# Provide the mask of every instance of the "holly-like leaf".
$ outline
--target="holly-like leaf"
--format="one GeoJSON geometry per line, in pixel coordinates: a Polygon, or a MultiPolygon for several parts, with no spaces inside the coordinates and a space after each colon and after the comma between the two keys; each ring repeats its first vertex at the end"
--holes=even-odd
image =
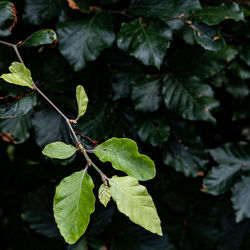
{"type": "Polygon", "coordinates": [[[226,47],[225,41],[221,35],[220,34],[219,30],[217,30],[208,26],[201,24],[196,24],[194,25],[195,29],[193,31],[194,33],[194,37],[198,44],[200,44],[204,49],[212,51],[217,51],[222,49],[226,47]]]}
{"type": "Polygon", "coordinates": [[[88,98],[86,93],[83,87],[84,86],[78,85],[76,89],[76,96],[78,107],[78,115],[77,119],[78,119],[84,115],[86,111],[88,103],[88,98]]]}
{"type": "Polygon", "coordinates": [[[139,111],[147,112],[151,112],[156,111],[159,107],[162,100],[161,93],[161,79],[150,79],[147,78],[136,81],[133,85],[132,90],[132,95],[131,97],[135,104],[135,109],[139,111]]]}
{"type": "Polygon", "coordinates": [[[37,103],[37,95],[33,93],[34,94],[30,94],[26,95],[20,99],[19,99],[8,105],[1,105],[0,108],[0,117],[1,119],[14,118],[24,115],[26,115],[37,103]]]}
{"type": "Polygon", "coordinates": [[[130,139],[124,138],[112,138],[108,140],[97,146],[94,150],[95,155],[103,162],[107,162],[108,161],[112,163],[113,168],[123,171],[129,175],[139,180],[145,181],[154,178],[155,174],[155,164],[148,156],[138,153],[138,148],[136,142],[130,139]]]}
{"type": "Polygon", "coordinates": [[[11,34],[11,26],[12,28],[14,24],[15,26],[16,19],[15,21],[16,15],[13,2],[7,1],[0,1],[0,36],[7,36],[11,34]]]}
{"type": "Polygon", "coordinates": [[[98,12],[93,16],[89,16],[83,17],[77,21],[72,21],[58,24],[57,28],[57,32],[59,39],[59,49],[62,54],[73,67],[75,71],[79,71],[85,67],[88,61],[93,61],[99,56],[101,51],[106,48],[111,47],[115,38],[114,33],[112,29],[112,25],[110,16],[104,12],[98,12]]]}
{"type": "Polygon", "coordinates": [[[117,39],[117,44],[119,48],[127,52],[142,62],[143,64],[157,67],[159,69],[165,56],[166,50],[170,45],[170,41],[172,37],[172,33],[169,27],[165,23],[161,21],[157,21],[143,20],[139,19],[128,23],[123,23],[117,39]]]}
{"type": "Polygon", "coordinates": [[[247,218],[250,218],[250,191],[249,193],[250,187],[250,176],[242,176],[241,181],[235,184],[233,188],[232,189],[232,195],[231,200],[233,204],[233,207],[235,211],[236,215],[236,222],[239,222],[247,218]]]}
{"type": "Polygon", "coordinates": [[[163,94],[166,107],[171,110],[178,112],[183,118],[191,120],[201,120],[208,121],[212,123],[216,122],[213,116],[211,115],[210,110],[218,106],[218,102],[214,98],[214,94],[212,88],[208,85],[201,82],[198,78],[186,79],[180,80],[176,78],[170,77],[164,81],[163,90],[163,94]]]}
{"type": "Polygon", "coordinates": [[[211,6],[209,6],[205,8],[193,11],[191,16],[192,20],[205,23],[208,25],[216,25],[223,21],[228,19],[232,19],[236,21],[244,21],[244,14],[240,7],[237,3],[233,2],[229,4],[222,3],[221,5],[211,6]]]}
{"type": "Polygon", "coordinates": [[[86,229],[88,225],[90,220],[90,216],[93,212],[95,208],[95,197],[92,191],[94,187],[91,177],[87,174],[86,169],[81,171],[73,173],[73,174],[63,179],[57,187],[56,192],[54,199],[54,203],[53,208],[56,222],[61,234],[64,238],[67,243],[73,244],[82,236],[86,229]]]}
{"type": "Polygon", "coordinates": [[[66,159],[70,157],[76,152],[76,148],[74,146],[67,144],[66,144],[62,142],[54,142],[45,146],[45,147],[42,152],[45,155],[51,158],[60,159],[66,159]]]}
{"type": "Polygon", "coordinates": [[[203,188],[202,190],[207,193],[214,195],[219,195],[224,193],[230,189],[233,182],[237,176],[241,173],[242,167],[239,165],[224,165],[222,164],[217,167],[214,167],[211,169],[203,180],[203,188]]]}
{"type": "Polygon", "coordinates": [[[22,86],[26,86],[32,89],[33,81],[32,79],[30,70],[25,67],[22,63],[17,62],[13,62],[9,69],[11,73],[6,74],[2,74],[0,77],[1,78],[7,82],[10,83],[22,86]]]}
{"type": "Polygon", "coordinates": [[[161,223],[152,199],[148,193],[146,188],[138,183],[138,180],[132,177],[126,176],[128,177],[121,177],[113,176],[109,181],[111,189],[111,195],[113,199],[116,203],[119,211],[129,217],[129,219],[138,225],[142,226],[147,230],[158,235],[162,235],[162,231],[160,223],[161,223]]]}
{"type": "Polygon", "coordinates": [[[159,18],[159,17],[163,19],[174,17],[178,17],[180,14],[184,14],[186,16],[191,10],[200,9],[201,7],[200,2],[197,0],[152,0],[132,0],[129,8],[129,12],[138,16],[143,16],[159,18]]]}
{"type": "Polygon", "coordinates": [[[28,47],[34,47],[43,45],[47,45],[52,44],[57,40],[57,36],[54,30],[50,29],[43,29],[36,32],[31,35],[26,39],[24,41],[22,44],[23,46],[28,47]]]}
{"type": "Polygon", "coordinates": [[[98,193],[98,197],[101,203],[106,207],[108,203],[109,202],[111,197],[111,193],[110,189],[108,185],[102,184],[99,189],[98,193]]]}

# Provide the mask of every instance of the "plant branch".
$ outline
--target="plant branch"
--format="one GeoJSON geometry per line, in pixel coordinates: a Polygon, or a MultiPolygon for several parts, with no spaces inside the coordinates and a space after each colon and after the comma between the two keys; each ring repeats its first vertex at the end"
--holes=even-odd
{"type": "MultiPolygon", "coordinates": [[[[83,147],[81,143],[78,139],[74,130],[70,122],[70,121],[56,105],[39,89],[34,82],[33,82],[32,86],[34,91],[35,91],[40,95],[57,111],[65,120],[69,128],[71,133],[73,136],[75,140],[76,146],[80,149],[86,160],[88,166],[92,165],[97,172],[101,175],[102,180],[108,180],[108,177],[97,167],[95,163],[92,162],[87,153],[85,148],[83,147]]],[[[7,46],[13,48],[20,62],[25,66],[24,62],[18,50],[17,45],[3,41],[0,40],[0,44],[6,45],[7,46]]]]}

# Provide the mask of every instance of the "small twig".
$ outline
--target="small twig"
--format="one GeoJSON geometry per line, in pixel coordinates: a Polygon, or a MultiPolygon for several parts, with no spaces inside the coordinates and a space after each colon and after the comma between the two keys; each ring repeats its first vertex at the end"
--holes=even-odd
{"type": "MultiPolygon", "coordinates": [[[[97,172],[101,175],[102,180],[108,180],[108,177],[97,167],[95,163],[92,162],[87,153],[85,148],[83,147],[81,143],[78,139],[74,130],[70,122],[70,118],[69,120],[63,113],[47,96],[38,88],[34,82],[33,82],[32,86],[34,91],[35,91],[39,94],[56,110],[65,120],[69,128],[71,133],[73,136],[74,137],[76,146],[78,147],[83,154],[87,162],[88,167],[89,166],[92,165],[97,172]]],[[[0,41],[0,44],[6,45],[7,46],[13,48],[20,62],[24,65],[25,65],[20,54],[18,50],[17,45],[9,43],[4,41],[0,41]]]]}
{"type": "Polygon", "coordinates": [[[127,13],[127,9],[125,9],[121,11],[117,10],[108,10],[109,13],[114,14],[118,14],[123,15],[127,17],[132,19],[136,19],[137,17],[134,16],[127,13]]]}

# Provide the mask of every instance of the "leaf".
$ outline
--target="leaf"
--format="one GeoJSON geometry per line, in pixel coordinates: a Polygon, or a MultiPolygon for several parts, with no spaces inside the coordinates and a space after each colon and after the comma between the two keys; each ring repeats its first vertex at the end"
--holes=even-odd
{"type": "Polygon", "coordinates": [[[59,49],[61,53],[73,67],[75,71],[79,71],[85,67],[88,61],[94,61],[100,54],[103,49],[111,47],[114,41],[115,37],[114,33],[112,29],[112,25],[110,16],[104,12],[98,12],[93,16],[86,16],[81,18],[81,20],[62,23],[58,24],[57,28],[57,32],[59,39],[59,49]]]}
{"type": "Polygon", "coordinates": [[[184,13],[185,17],[191,10],[200,9],[201,7],[200,2],[197,0],[164,0],[166,1],[160,0],[132,0],[129,8],[129,12],[135,15],[140,16],[144,16],[158,18],[166,19],[167,18],[176,17],[183,13],[184,13]]]}
{"type": "Polygon", "coordinates": [[[26,0],[25,2],[24,13],[23,17],[26,22],[37,25],[43,24],[47,21],[55,17],[59,16],[59,15],[61,11],[66,5],[65,0],[35,0],[37,1],[30,0],[26,0]]]}
{"type": "Polygon", "coordinates": [[[214,167],[211,169],[203,180],[203,186],[204,192],[214,195],[218,195],[223,194],[230,189],[233,182],[237,176],[241,173],[242,167],[239,165],[224,165],[222,164],[217,167],[214,167]]]}
{"type": "Polygon", "coordinates": [[[169,238],[165,234],[161,237],[157,235],[151,233],[139,227],[132,224],[128,225],[127,224],[123,225],[119,228],[117,228],[114,242],[113,241],[111,250],[128,250],[126,249],[135,250],[156,250],[154,249],[161,250],[175,250],[175,247],[170,243],[169,238]]]}
{"type": "Polygon", "coordinates": [[[24,41],[22,44],[23,46],[28,47],[34,47],[42,45],[47,45],[55,43],[57,39],[57,36],[54,30],[50,29],[43,29],[36,32],[31,35],[26,39],[24,41]]]}
{"type": "Polygon", "coordinates": [[[163,236],[159,218],[151,196],[148,193],[146,188],[138,183],[138,182],[135,178],[127,176],[128,177],[121,177],[113,176],[109,181],[110,186],[111,190],[111,195],[113,199],[116,203],[119,211],[124,214],[128,216],[130,220],[139,225],[143,227],[150,232],[163,236]]]}
{"type": "Polygon", "coordinates": [[[237,223],[247,218],[250,218],[250,192],[249,194],[250,186],[250,177],[248,176],[242,176],[241,181],[235,184],[232,189],[232,195],[231,200],[233,204],[233,207],[235,211],[236,215],[236,221],[237,223]]]}
{"type": "Polygon", "coordinates": [[[202,24],[194,24],[195,29],[193,30],[194,34],[194,37],[198,44],[200,44],[204,49],[212,51],[217,51],[222,49],[226,47],[226,45],[225,41],[221,35],[218,29],[212,28],[202,24]]]}
{"type": "Polygon", "coordinates": [[[152,112],[156,111],[159,107],[162,100],[160,93],[161,91],[161,82],[160,84],[161,79],[150,79],[146,78],[137,81],[133,84],[132,91],[132,95],[131,97],[135,104],[135,109],[139,111],[148,112],[152,112]],[[147,100],[151,100],[150,102],[147,100]]]}
{"type": "Polygon", "coordinates": [[[67,250],[87,250],[88,248],[88,241],[86,237],[82,237],[73,245],[68,245],[67,250]]]}
{"type": "Polygon", "coordinates": [[[204,171],[209,163],[207,153],[201,139],[195,132],[192,127],[185,123],[181,124],[173,124],[171,128],[171,134],[166,144],[163,148],[163,160],[166,165],[174,168],[178,172],[182,173],[188,177],[196,177],[204,175],[204,171]]]}
{"type": "Polygon", "coordinates": [[[148,156],[138,153],[138,148],[136,142],[130,139],[124,138],[112,138],[99,145],[93,150],[96,156],[103,162],[110,161],[115,169],[123,171],[129,175],[139,180],[145,181],[154,178],[155,174],[155,164],[148,156]]]}
{"type": "Polygon", "coordinates": [[[110,189],[108,185],[102,184],[99,189],[98,193],[98,197],[101,203],[106,207],[109,201],[110,201],[111,195],[110,189]]]}
{"type": "Polygon", "coordinates": [[[76,152],[76,148],[74,146],[67,144],[66,144],[62,142],[54,142],[45,146],[45,147],[42,152],[45,155],[51,158],[62,159],[66,159],[70,157],[76,152]]]}
{"type": "Polygon", "coordinates": [[[235,58],[238,52],[237,50],[229,47],[218,51],[210,51],[195,47],[191,46],[184,46],[175,53],[172,58],[172,62],[171,67],[173,70],[174,74],[181,78],[184,78],[196,76],[202,79],[210,77],[220,72],[225,68],[227,64],[235,58]]]}
{"type": "Polygon", "coordinates": [[[209,6],[205,8],[193,11],[191,16],[192,20],[205,23],[208,25],[216,25],[223,21],[228,19],[232,19],[236,21],[244,21],[244,14],[240,7],[237,3],[233,2],[229,4],[222,3],[221,5],[211,6],[209,6]]]}
{"type": "Polygon", "coordinates": [[[135,126],[138,134],[140,138],[143,142],[147,142],[151,144],[153,146],[162,146],[163,143],[166,142],[170,134],[170,127],[169,127],[167,119],[166,119],[160,115],[149,115],[145,116],[139,116],[139,117],[136,122],[135,126]]]}
{"type": "Polygon", "coordinates": [[[16,21],[15,18],[16,18],[14,10],[14,5],[12,2],[8,1],[1,1],[0,4],[0,36],[7,36],[11,34],[11,30],[14,26],[16,21]]]}
{"type": "Polygon", "coordinates": [[[22,63],[17,62],[13,62],[9,69],[11,73],[7,74],[2,74],[0,77],[1,78],[7,82],[10,83],[22,86],[26,86],[32,89],[33,81],[32,79],[30,70],[25,67],[22,63]]]}
{"type": "Polygon", "coordinates": [[[26,222],[32,230],[40,234],[50,238],[56,238],[60,236],[60,234],[55,222],[53,215],[52,204],[53,206],[53,196],[51,196],[51,191],[47,189],[41,189],[25,194],[22,203],[22,212],[21,216],[22,220],[26,222]]]}
{"type": "Polygon", "coordinates": [[[159,70],[165,55],[166,50],[170,45],[170,41],[172,38],[172,33],[170,29],[164,22],[160,21],[156,21],[144,20],[139,19],[134,21],[127,23],[122,24],[120,32],[118,33],[117,42],[118,47],[124,51],[128,52],[128,53],[136,58],[144,64],[157,67],[159,70]]]}
{"type": "Polygon", "coordinates": [[[0,119],[14,118],[25,115],[30,112],[32,108],[36,105],[37,105],[37,95],[33,93],[32,94],[28,94],[8,105],[2,105],[0,108],[0,119]]]}
{"type": "Polygon", "coordinates": [[[210,150],[209,151],[215,161],[220,164],[227,164],[231,165],[232,164],[244,166],[250,166],[250,148],[248,143],[244,142],[237,142],[235,143],[227,143],[220,147],[210,150]]]}
{"type": "Polygon", "coordinates": [[[73,174],[63,179],[57,187],[56,192],[54,199],[54,203],[53,208],[56,222],[61,234],[64,238],[67,243],[72,244],[76,242],[84,233],[89,223],[91,213],[93,213],[95,206],[95,197],[92,191],[94,187],[91,177],[87,174],[86,169],[81,171],[73,173],[73,174]]]}
{"type": "Polygon", "coordinates": [[[77,119],[78,119],[84,115],[86,111],[88,102],[88,98],[86,93],[83,87],[84,86],[78,85],[76,89],[76,96],[78,107],[78,115],[77,119]]]}
{"type": "Polygon", "coordinates": [[[49,107],[48,109],[43,109],[36,112],[32,118],[32,126],[34,133],[34,138],[37,144],[41,147],[43,147],[48,144],[57,141],[63,141],[68,144],[71,143],[71,139],[69,134],[67,125],[63,117],[55,111],[49,107]]]}
{"type": "Polygon", "coordinates": [[[211,114],[210,110],[218,106],[218,102],[214,98],[214,94],[212,88],[208,85],[201,82],[198,78],[186,79],[180,80],[176,78],[170,77],[164,81],[163,89],[162,90],[166,107],[170,110],[177,112],[185,119],[194,120],[202,120],[214,123],[217,122],[211,114]]]}
{"type": "Polygon", "coordinates": [[[28,114],[16,118],[1,120],[0,123],[0,129],[1,133],[5,134],[9,134],[15,141],[18,141],[15,143],[22,143],[26,141],[30,136],[31,122],[30,115],[28,114]]]}

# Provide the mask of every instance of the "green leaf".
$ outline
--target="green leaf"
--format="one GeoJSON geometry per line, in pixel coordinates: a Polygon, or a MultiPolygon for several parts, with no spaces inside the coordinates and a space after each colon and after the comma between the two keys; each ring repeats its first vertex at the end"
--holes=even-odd
{"type": "Polygon", "coordinates": [[[214,195],[218,195],[223,194],[230,189],[233,182],[237,176],[241,173],[242,167],[239,165],[224,165],[222,164],[217,167],[214,167],[211,169],[203,180],[203,191],[210,194],[214,195]]]}
{"type": "Polygon", "coordinates": [[[135,109],[139,111],[148,112],[152,112],[156,111],[159,107],[162,100],[161,93],[161,79],[156,79],[144,78],[146,79],[141,78],[143,79],[138,79],[138,81],[134,82],[132,89],[132,95],[131,97],[135,104],[135,109]]]}
{"type": "Polygon", "coordinates": [[[88,250],[88,241],[86,237],[82,237],[73,245],[68,245],[67,250],[88,250]]]}
{"type": "Polygon", "coordinates": [[[27,114],[16,118],[1,120],[0,123],[0,129],[1,133],[6,134],[8,134],[9,137],[14,140],[14,143],[22,143],[26,141],[29,137],[30,136],[31,122],[31,118],[29,114],[27,114]]]}
{"type": "Polygon", "coordinates": [[[77,21],[72,21],[63,23],[59,23],[57,27],[57,32],[59,39],[59,49],[61,53],[73,67],[75,71],[79,71],[85,67],[88,61],[94,61],[100,54],[103,49],[111,47],[114,41],[115,37],[114,33],[112,29],[112,25],[110,15],[104,12],[98,12],[93,16],[86,16],[77,21]]]}
{"type": "Polygon", "coordinates": [[[54,199],[54,203],[53,208],[56,222],[61,234],[64,238],[67,243],[72,244],[76,242],[84,233],[88,225],[90,220],[90,216],[93,212],[95,208],[95,197],[92,191],[94,187],[94,184],[90,176],[86,173],[86,169],[81,171],[73,173],[73,174],[63,179],[57,187],[56,192],[54,199]]]}
{"type": "Polygon", "coordinates": [[[200,24],[194,24],[195,29],[193,30],[194,34],[194,37],[198,44],[200,44],[204,49],[212,51],[217,51],[222,49],[226,47],[225,41],[221,35],[218,29],[212,28],[208,26],[200,24]]]}
{"type": "Polygon", "coordinates": [[[243,60],[249,67],[250,65],[250,46],[248,46],[244,45],[241,50],[239,54],[239,55],[242,61],[243,60]]]}
{"type": "Polygon", "coordinates": [[[166,50],[170,45],[170,41],[172,38],[172,33],[170,29],[164,22],[160,21],[143,20],[139,19],[128,23],[123,23],[117,39],[117,44],[119,48],[133,56],[143,63],[143,64],[157,67],[159,70],[165,55],[166,50]]]}
{"type": "Polygon", "coordinates": [[[192,12],[191,18],[196,21],[205,23],[208,25],[214,25],[218,24],[223,21],[228,19],[232,19],[236,21],[244,21],[244,14],[240,7],[237,3],[231,2],[233,3],[228,4],[222,3],[221,5],[211,6],[198,10],[192,12]]]}
{"type": "Polygon", "coordinates": [[[8,1],[0,1],[0,36],[7,36],[11,34],[11,30],[10,27],[15,24],[15,16],[12,7],[14,7],[14,5],[12,2],[8,1]]]}
{"type": "Polygon", "coordinates": [[[88,103],[88,98],[86,93],[82,85],[78,85],[76,89],[76,96],[78,107],[78,115],[77,119],[78,119],[84,115],[86,111],[88,103]]]}
{"type": "Polygon", "coordinates": [[[109,201],[110,201],[111,195],[110,189],[108,185],[102,184],[99,189],[98,193],[98,197],[101,203],[106,207],[109,201]]]}
{"type": "Polygon", "coordinates": [[[68,144],[71,143],[71,139],[69,134],[67,125],[65,122],[64,118],[53,109],[52,110],[49,106],[48,108],[37,111],[32,117],[32,128],[34,132],[34,138],[37,144],[41,147],[43,147],[48,144],[57,141],[63,141],[68,144]]]}
{"type": "Polygon", "coordinates": [[[0,119],[14,118],[25,115],[36,105],[37,105],[37,95],[34,93],[26,95],[25,96],[20,99],[19,99],[8,105],[4,105],[0,107],[0,119]]]}
{"type": "Polygon", "coordinates": [[[54,43],[57,39],[57,36],[54,30],[50,29],[43,29],[36,32],[31,35],[26,39],[24,41],[22,44],[23,46],[28,47],[34,47],[42,45],[46,45],[54,43]]]}
{"type": "Polygon", "coordinates": [[[22,63],[17,62],[13,62],[9,69],[11,73],[7,74],[2,74],[0,77],[1,78],[10,83],[22,86],[26,86],[32,89],[33,80],[32,79],[30,70],[25,67],[22,63]]]}
{"type": "Polygon", "coordinates": [[[160,114],[158,115],[152,114],[154,115],[140,116],[139,116],[136,122],[135,126],[138,134],[140,138],[143,142],[147,142],[151,144],[153,146],[160,146],[165,142],[166,142],[170,134],[170,128],[168,124],[168,122],[166,118],[161,116],[160,114]]]}
{"type": "Polygon", "coordinates": [[[223,145],[223,146],[210,150],[209,151],[215,161],[220,164],[227,164],[231,165],[232,164],[246,166],[250,166],[250,146],[248,143],[244,142],[238,142],[234,143],[228,143],[223,145]]]}
{"type": "Polygon", "coordinates": [[[164,81],[163,90],[163,94],[166,107],[170,110],[177,112],[184,118],[190,120],[202,120],[214,123],[216,122],[213,116],[211,115],[210,110],[218,106],[218,102],[214,98],[214,94],[212,88],[208,85],[203,83],[197,78],[186,79],[178,80],[177,78],[169,77],[164,81]]]}
{"type": "Polygon", "coordinates": [[[66,159],[70,157],[76,152],[76,148],[74,146],[67,144],[66,144],[62,142],[53,142],[55,143],[51,143],[47,145],[46,145],[42,152],[45,155],[51,158],[62,159],[66,159]]]}
{"type": "Polygon", "coordinates": [[[121,177],[113,176],[109,181],[111,189],[111,195],[113,199],[117,204],[118,210],[128,216],[130,220],[139,225],[143,227],[147,230],[158,235],[162,235],[162,231],[159,218],[151,196],[148,193],[146,188],[138,183],[138,182],[135,178],[127,176],[128,177],[121,177]]]}
{"type": "Polygon", "coordinates": [[[94,150],[95,155],[103,162],[108,161],[112,163],[113,168],[123,171],[129,175],[139,180],[145,181],[151,179],[155,177],[155,164],[148,156],[138,153],[138,148],[136,142],[130,139],[124,138],[118,139],[120,138],[112,138],[108,140],[97,146],[94,150]]]}
{"type": "Polygon", "coordinates": [[[30,0],[26,0],[25,2],[24,13],[23,17],[25,21],[26,22],[37,25],[43,24],[49,20],[60,15],[61,10],[62,11],[63,7],[66,7],[66,1],[62,0],[52,0],[54,1],[48,0],[35,0],[37,1],[30,0]]]}
{"type": "Polygon", "coordinates": [[[115,232],[114,241],[112,245],[112,250],[128,250],[126,249],[133,250],[175,250],[176,248],[171,243],[168,238],[167,235],[159,236],[151,233],[143,229],[142,228],[130,223],[130,225],[124,223],[125,225],[122,224],[115,232]]]}
{"type": "Polygon", "coordinates": [[[233,204],[233,207],[235,211],[236,215],[236,222],[239,222],[247,218],[250,218],[250,191],[249,193],[250,187],[250,176],[242,176],[241,181],[235,184],[233,188],[232,189],[232,195],[231,200],[233,204]]]}
{"type": "Polygon", "coordinates": [[[159,18],[159,17],[163,19],[167,18],[176,17],[183,13],[186,15],[192,10],[199,9],[201,8],[200,2],[197,0],[152,0],[132,0],[129,8],[129,12],[138,16],[143,16],[159,18]]]}
{"type": "Polygon", "coordinates": [[[166,144],[163,148],[163,160],[166,165],[174,168],[178,172],[182,173],[188,177],[196,177],[204,175],[204,172],[209,162],[207,153],[201,139],[195,132],[192,127],[187,124],[188,123],[184,123],[180,125],[178,124],[173,124],[171,128],[171,134],[166,144]]]}
{"type": "Polygon", "coordinates": [[[21,217],[24,222],[28,224],[30,228],[36,232],[49,238],[56,238],[61,236],[55,222],[53,215],[53,202],[54,190],[52,193],[48,188],[43,188],[36,191],[28,192],[30,193],[24,194],[22,201],[22,212],[21,217]]]}
{"type": "Polygon", "coordinates": [[[235,58],[238,52],[237,50],[229,47],[218,51],[210,51],[200,48],[192,46],[184,46],[175,53],[172,57],[172,64],[171,66],[175,75],[179,77],[184,78],[196,76],[202,79],[205,78],[211,77],[216,74],[220,72],[225,68],[227,64],[235,58]]]}

